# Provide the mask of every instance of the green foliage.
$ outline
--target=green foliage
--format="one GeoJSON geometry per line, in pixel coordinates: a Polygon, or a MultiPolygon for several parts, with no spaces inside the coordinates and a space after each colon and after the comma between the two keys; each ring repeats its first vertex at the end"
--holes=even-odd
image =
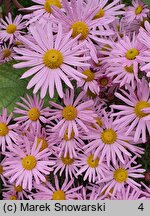
{"type": "MultiPolygon", "coordinates": [[[[25,69],[14,69],[13,67],[14,61],[11,61],[11,62],[0,65],[0,113],[3,107],[7,108],[9,113],[13,111],[14,107],[16,106],[16,102],[20,101],[20,97],[22,96],[23,97],[27,94],[32,95],[32,90],[27,90],[26,87],[28,83],[28,80],[26,79],[20,79],[21,75],[27,70],[25,69]]],[[[47,96],[44,98],[45,106],[49,106],[50,97],[49,97],[48,93],[47,96]]],[[[51,100],[56,101],[58,100],[58,96],[56,93],[53,99],[51,100]]]]}
{"type": "Polygon", "coordinates": [[[143,0],[144,3],[150,7],[150,0],[143,0]]]}

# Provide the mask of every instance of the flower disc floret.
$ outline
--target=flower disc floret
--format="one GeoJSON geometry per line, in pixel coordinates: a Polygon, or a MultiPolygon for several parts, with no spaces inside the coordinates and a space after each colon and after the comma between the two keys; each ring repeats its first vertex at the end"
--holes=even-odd
{"type": "Polygon", "coordinates": [[[149,103],[145,101],[141,101],[137,103],[134,109],[134,111],[137,117],[141,118],[146,116],[149,114],[144,113],[142,110],[142,109],[150,107],[150,103],[149,103]]]}
{"type": "Polygon", "coordinates": [[[98,19],[104,16],[105,14],[104,10],[101,8],[100,8],[98,12],[94,17],[94,19],[98,19]]]}
{"type": "Polygon", "coordinates": [[[142,13],[143,9],[143,8],[140,4],[137,8],[136,6],[135,13],[137,15],[138,15],[142,13]]]}
{"type": "Polygon", "coordinates": [[[1,124],[0,122],[0,136],[6,136],[8,134],[9,130],[6,124],[2,122],[1,124]]]}
{"type": "Polygon", "coordinates": [[[46,0],[44,6],[45,11],[49,13],[53,13],[52,12],[51,6],[55,6],[59,8],[62,8],[62,6],[60,2],[60,0],[46,0]]]}
{"type": "Polygon", "coordinates": [[[64,191],[60,190],[58,190],[54,192],[52,198],[52,200],[65,200],[66,198],[64,191]]]}
{"type": "Polygon", "coordinates": [[[26,156],[26,157],[22,159],[22,167],[26,170],[31,170],[35,168],[37,163],[36,158],[34,156],[30,155],[28,156],[26,156]]]}
{"type": "Polygon", "coordinates": [[[38,109],[34,107],[32,108],[28,111],[28,115],[29,119],[33,121],[37,121],[39,118],[40,117],[40,113],[38,109]]]}
{"type": "Polygon", "coordinates": [[[9,199],[12,200],[17,200],[17,197],[15,195],[11,195],[9,199]]]}
{"type": "Polygon", "coordinates": [[[48,145],[47,141],[43,138],[38,137],[37,140],[37,148],[42,141],[42,147],[41,145],[40,151],[42,151],[48,147],[48,145]]]}
{"type": "Polygon", "coordinates": [[[50,49],[52,50],[49,50],[45,53],[43,57],[43,61],[45,65],[46,66],[51,69],[56,69],[60,67],[62,65],[63,61],[63,56],[61,52],[55,49],[50,49]]]}
{"type": "Polygon", "coordinates": [[[17,31],[17,26],[13,24],[9,24],[6,29],[6,31],[8,34],[12,34],[15,33],[16,29],[17,31]]]}
{"type": "Polygon", "coordinates": [[[131,66],[127,67],[129,66],[125,66],[124,68],[126,72],[131,74],[134,73],[133,66],[132,64],[131,66]]]}
{"type": "Polygon", "coordinates": [[[3,167],[4,166],[0,165],[0,176],[3,172],[3,167]]]}
{"type": "Polygon", "coordinates": [[[116,141],[117,137],[117,136],[116,132],[112,129],[106,129],[101,133],[100,137],[103,142],[103,143],[108,144],[112,144],[116,141]]]}
{"type": "Polygon", "coordinates": [[[87,159],[87,165],[88,163],[89,167],[94,168],[98,167],[99,163],[99,158],[96,158],[94,161],[94,156],[92,153],[87,159]]]}
{"type": "Polygon", "coordinates": [[[81,40],[83,40],[87,38],[89,31],[89,29],[86,23],[81,21],[78,21],[76,22],[71,25],[71,29],[73,29],[72,36],[74,38],[80,34],[81,34],[80,39],[81,40]]]}
{"type": "Polygon", "coordinates": [[[23,190],[22,186],[20,185],[16,186],[14,186],[15,191],[18,192],[22,192],[23,190]]]}
{"type": "Polygon", "coordinates": [[[122,183],[126,181],[128,177],[128,173],[127,170],[123,169],[124,168],[120,168],[114,171],[114,178],[117,182],[122,183]]]}
{"type": "Polygon", "coordinates": [[[136,57],[137,56],[139,55],[139,51],[135,48],[131,48],[133,49],[129,49],[126,53],[126,55],[125,55],[128,60],[134,60],[136,57]]]}
{"type": "Polygon", "coordinates": [[[3,52],[3,58],[8,58],[11,54],[11,50],[9,49],[4,49],[3,52]]]}
{"type": "Polygon", "coordinates": [[[63,164],[67,165],[71,165],[74,161],[74,159],[72,157],[71,159],[68,153],[66,157],[62,157],[61,159],[63,163],[63,164]]]}
{"type": "Polygon", "coordinates": [[[93,72],[90,70],[86,70],[82,73],[88,77],[83,79],[86,81],[87,82],[93,81],[95,77],[93,72]]]}
{"type": "Polygon", "coordinates": [[[68,141],[74,138],[75,134],[73,130],[72,131],[69,139],[68,134],[68,130],[67,128],[63,138],[65,141],[68,141]]]}
{"type": "Polygon", "coordinates": [[[70,121],[74,120],[77,116],[77,109],[75,107],[71,106],[67,106],[63,109],[62,114],[62,115],[65,119],[66,120],[70,121]]]}

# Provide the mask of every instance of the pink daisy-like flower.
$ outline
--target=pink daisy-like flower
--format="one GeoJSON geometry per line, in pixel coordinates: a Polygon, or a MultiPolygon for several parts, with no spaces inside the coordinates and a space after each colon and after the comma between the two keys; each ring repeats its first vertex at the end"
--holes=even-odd
{"type": "Polygon", "coordinates": [[[55,186],[51,186],[53,185],[49,182],[47,182],[45,186],[41,185],[35,185],[36,190],[37,188],[37,193],[33,195],[34,198],[40,200],[72,200],[76,199],[81,195],[76,192],[83,186],[76,187],[76,188],[72,185],[74,185],[74,181],[73,177],[69,182],[68,179],[65,179],[61,187],[59,185],[60,182],[59,181],[57,177],[58,176],[54,176],[55,184],[55,186]]]}
{"type": "Polygon", "coordinates": [[[16,193],[15,191],[7,191],[9,192],[4,192],[2,193],[3,199],[4,200],[19,200],[19,198],[16,193]]]}
{"type": "Polygon", "coordinates": [[[82,154],[84,153],[78,155],[78,161],[76,165],[79,167],[79,171],[78,171],[77,175],[81,175],[81,173],[84,177],[83,179],[84,181],[87,180],[90,182],[96,182],[97,179],[100,180],[104,178],[105,178],[105,173],[108,169],[108,166],[107,166],[105,161],[101,162],[100,161],[101,154],[98,155],[96,159],[94,159],[94,152],[90,152],[82,154]]]}
{"type": "MultiPolygon", "coordinates": [[[[23,200],[28,199],[28,195],[31,193],[27,190],[24,190],[21,185],[16,186],[15,184],[10,184],[8,181],[5,185],[5,189],[4,187],[3,191],[6,191],[10,193],[11,194],[12,194],[17,197],[18,200],[23,200]]],[[[6,195],[5,193],[4,195],[6,195]]]]}
{"type": "Polygon", "coordinates": [[[4,45],[0,46],[0,62],[3,63],[8,62],[12,60],[15,54],[14,50],[13,52],[13,46],[12,48],[9,44],[8,47],[5,43],[4,45]]]}
{"type": "Polygon", "coordinates": [[[13,22],[12,17],[12,16],[9,12],[8,17],[7,16],[5,17],[6,21],[5,22],[2,18],[1,20],[0,27],[1,28],[0,35],[0,39],[4,41],[8,41],[9,39],[9,44],[12,44],[15,38],[19,38],[17,37],[22,33],[23,33],[22,31],[25,27],[25,22],[22,22],[22,15],[17,15],[13,22]]]}
{"type": "MultiPolygon", "coordinates": [[[[56,175],[58,172],[60,177],[61,175],[62,177],[63,172],[65,174],[65,178],[69,179],[70,176],[71,179],[75,177],[76,179],[77,177],[76,173],[78,172],[77,164],[78,162],[76,158],[71,158],[69,154],[69,153],[65,156],[63,155],[59,158],[60,157],[56,156],[55,155],[56,159],[53,158],[53,159],[56,163],[53,167],[54,171],[54,175],[56,175]]],[[[57,152],[56,153],[57,155],[57,152]]]]}
{"type": "Polygon", "coordinates": [[[122,15],[124,14],[124,11],[123,10],[125,5],[124,4],[120,4],[120,0],[115,0],[111,3],[109,3],[109,0],[87,0],[87,2],[91,2],[91,4],[94,4],[92,5],[99,8],[99,10],[94,17],[94,19],[96,19],[104,17],[110,20],[111,23],[112,21],[115,16],[122,15]]]}
{"type": "Polygon", "coordinates": [[[94,151],[94,161],[101,153],[100,160],[100,164],[106,157],[107,165],[110,166],[110,162],[112,162],[115,166],[118,160],[122,162],[122,163],[126,163],[125,162],[126,157],[131,157],[131,152],[134,154],[140,153],[142,154],[143,153],[140,148],[137,147],[129,143],[134,139],[130,135],[130,137],[126,135],[125,136],[126,128],[122,127],[120,128],[119,129],[117,125],[113,125],[114,119],[109,117],[109,115],[106,115],[106,112],[103,121],[103,128],[99,127],[100,128],[92,129],[91,127],[91,134],[86,135],[85,138],[86,139],[91,141],[88,144],[83,147],[86,153],[88,153],[92,151],[94,151]]]}
{"type": "Polygon", "coordinates": [[[77,70],[81,71],[82,74],[86,75],[87,78],[81,79],[81,81],[77,82],[77,87],[83,87],[83,89],[86,93],[89,90],[93,93],[98,95],[100,90],[100,89],[97,82],[95,78],[95,74],[90,67],[83,67],[85,68],[80,68],[77,70]]]}
{"type": "Polygon", "coordinates": [[[32,67],[23,74],[22,78],[26,78],[32,75],[34,75],[30,81],[27,87],[28,89],[33,87],[35,85],[33,93],[35,94],[41,87],[41,98],[44,98],[48,88],[49,90],[49,94],[52,99],[54,96],[54,92],[55,86],[58,93],[61,98],[64,96],[63,91],[62,85],[62,81],[64,81],[66,85],[73,89],[73,87],[69,79],[72,78],[78,81],[82,78],[86,78],[87,77],[73,67],[78,66],[88,66],[87,60],[91,58],[88,56],[84,56],[84,53],[88,50],[81,49],[85,43],[84,41],[79,45],[74,46],[79,37],[79,36],[75,37],[74,39],[70,38],[72,33],[72,29],[68,34],[64,35],[62,31],[63,31],[61,23],[58,26],[58,33],[54,36],[51,23],[48,23],[46,27],[42,28],[39,24],[30,27],[29,29],[35,41],[35,43],[24,37],[20,37],[23,44],[27,45],[27,48],[15,48],[15,51],[23,56],[16,56],[14,59],[26,61],[14,65],[15,69],[16,68],[32,67]]]}
{"type": "Polygon", "coordinates": [[[147,6],[148,5],[146,5],[140,0],[132,0],[132,6],[130,6],[126,7],[125,16],[126,22],[128,23],[132,23],[135,19],[141,21],[143,21],[145,17],[146,18],[147,18],[150,12],[150,11],[147,6]]]}
{"type": "Polygon", "coordinates": [[[46,123],[46,115],[48,114],[49,108],[44,108],[43,110],[44,101],[40,99],[35,95],[33,97],[26,95],[27,99],[21,97],[21,99],[24,103],[25,104],[18,102],[17,101],[17,105],[21,107],[20,108],[16,108],[14,109],[14,113],[21,115],[20,117],[16,117],[14,120],[18,122],[18,123],[23,125],[21,126],[26,128],[24,129],[28,129],[31,125],[35,130],[39,125],[41,123],[46,123]]]}
{"type": "MultiPolygon", "coordinates": [[[[138,58],[145,50],[146,48],[143,44],[139,42],[138,37],[134,34],[133,34],[132,38],[126,35],[127,36],[125,36],[117,42],[116,43],[112,42],[110,42],[112,49],[111,51],[105,51],[105,52],[108,57],[104,57],[103,60],[104,63],[108,63],[108,67],[109,65],[111,66],[115,64],[119,65],[125,68],[126,71],[133,71],[135,77],[137,81],[138,79],[138,74],[139,70],[138,65],[140,62],[138,58]]],[[[118,74],[118,77],[120,74],[120,70],[117,70],[118,74]]],[[[105,41],[105,43],[109,43],[109,41],[105,41]]]]}
{"type": "Polygon", "coordinates": [[[136,163],[135,161],[136,157],[135,157],[131,159],[127,159],[125,164],[118,162],[114,167],[110,166],[110,172],[109,170],[105,178],[99,181],[100,183],[104,182],[107,184],[103,187],[103,191],[106,191],[106,195],[112,188],[112,196],[114,196],[119,190],[119,192],[125,187],[129,185],[130,187],[136,189],[137,191],[137,189],[142,186],[134,180],[132,179],[142,178],[144,177],[143,173],[145,172],[145,169],[142,169],[140,164],[136,165],[136,166],[132,164],[136,163]]]}
{"type": "Polygon", "coordinates": [[[101,42],[101,40],[100,36],[107,36],[112,35],[115,33],[113,31],[108,28],[104,28],[105,25],[107,25],[113,21],[113,18],[109,19],[104,17],[102,17],[98,19],[93,19],[99,10],[98,6],[96,6],[91,2],[86,3],[85,4],[83,0],[71,0],[69,3],[68,0],[63,0],[63,5],[65,13],[56,7],[53,6],[53,14],[57,19],[57,20],[63,24],[63,27],[65,31],[66,32],[70,31],[71,28],[72,30],[72,37],[74,38],[79,35],[81,36],[77,39],[79,39],[79,44],[82,40],[86,41],[85,47],[90,49],[91,58],[96,62],[98,62],[96,49],[95,48],[95,43],[101,42]]]}
{"type": "Polygon", "coordinates": [[[142,141],[145,143],[147,139],[146,136],[146,132],[147,130],[150,135],[150,108],[149,110],[150,104],[150,90],[147,82],[143,77],[142,81],[137,82],[138,86],[137,90],[132,89],[128,84],[128,93],[127,91],[121,90],[121,94],[117,93],[115,94],[117,98],[118,98],[127,104],[128,105],[112,105],[111,107],[119,111],[120,112],[113,113],[112,116],[117,116],[118,118],[114,121],[113,125],[118,125],[119,128],[124,128],[127,126],[129,127],[126,129],[125,136],[131,134],[129,133],[134,132],[134,141],[136,142],[138,141],[140,137],[142,137],[142,141]]]}
{"type": "Polygon", "coordinates": [[[35,142],[31,145],[30,141],[24,135],[24,142],[22,147],[22,145],[18,146],[14,146],[11,150],[11,152],[5,152],[6,158],[5,162],[4,163],[4,176],[8,178],[10,183],[15,183],[16,186],[22,186],[23,189],[27,189],[31,191],[33,187],[33,181],[39,184],[46,181],[45,175],[49,175],[52,170],[54,170],[50,167],[55,164],[54,162],[48,159],[48,158],[51,154],[51,153],[48,148],[47,148],[42,151],[40,151],[40,149],[42,145],[42,143],[40,143],[37,147],[37,138],[35,138],[35,142]]]}
{"type": "MultiPolygon", "coordinates": [[[[25,15],[24,14],[24,19],[26,19],[28,20],[26,24],[27,25],[28,25],[37,21],[38,19],[41,24],[45,23],[54,17],[52,15],[53,10],[52,10],[51,6],[55,6],[59,8],[62,8],[61,0],[30,0],[35,3],[37,4],[26,8],[24,8],[24,10],[31,11],[32,13],[25,15]]],[[[53,21],[55,21],[54,18],[53,21]]]]}
{"type": "Polygon", "coordinates": [[[0,163],[0,178],[5,186],[6,184],[6,180],[3,174],[4,172],[4,167],[3,169],[4,165],[3,164],[5,159],[3,159],[0,163]]]}
{"type": "Polygon", "coordinates": [[[70,139],[72,131],[75,135],[76,136],[78,136],[79,132],[78,131],[81,127],[84,131],[89,132],[89,130],[87,126],[85,125],[88,123],[94,123],[95,121],[95,119],[93,118],[97,117],[97,116],[92,109],[93,104],[94,104],[93,100],[89,100],[85,102],[82,102],[82,100],[85,94],[84,92],[81,92],[75,100],[74,102],[74,92],[72,89],[71,91],[67,90],[63,100],[63,102],[65,106],[64,107],[55,103],[51,102],[49,103],[54,107],[58,109],[50,109],[50,116],[49,120],[59,119],[60,121],[52,129],[52,131],[56,131],[59,130],[59,136],[62,137],[65,135],[66,130],[68,130],[68,138],[70,139]]]}
{"type": "Polygon", "coordinates": [[[13,142],[15,142],[18,137],[17,133],[15,132],[15,128],[16,129],[18,125],[16,124],[12,124],[10,123],[12,119],[13,114],[11,113],[8,117],[7,114],[7,109],[4,108],[2,111],[2,115],[0,115],[0,145],[2,149],[2,152],[5,152],[6,148],[12,148],[13,144],[13,142]]]}

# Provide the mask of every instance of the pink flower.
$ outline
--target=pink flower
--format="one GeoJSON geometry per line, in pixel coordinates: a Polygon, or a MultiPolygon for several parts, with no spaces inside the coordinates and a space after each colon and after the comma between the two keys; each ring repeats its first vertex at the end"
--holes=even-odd
{"type": "Polygon", "coordinates": [[[13,52],[13,47],[9,45],[4,44],[3,46],[0,46],[0,62],[3,63],[8,62],[12,60],[15,54],[14,50],[13,52]]]}
{"type": "Polygon", "coordinates": [[[139,0],[132,0],[132,6],[130,6],[126,7],[125,18],[127,23],[132,23],[134,20],[138,20],[142,22],[145,18],[147,18],[150,11],[147,6],[147,5],[144,4],[143,1],[139,0]]]}
{"type": "Polygon", "coordinates": [[[14,113],[19,114],[21,114],[21,116],[14,119],[18,123],[22,125],[23,128],[24,126],[26,130],[27,129],[31,126],[35,129],[40,126],[39,125],[39,124],[44,123],[46,123],[47,120],[46,119],[47,113],[48,115],[49,108],[43,108],[44,102],[44,101],[40,99],[35,95],[33,97],[26,95],[27,99],[21,97],[21,99],[24,103],[25,104],[18,102],[17,101],[17,105],[21,107],[22,108],[16,108],[14,109],[14,113]]]}
{"type": "Polygon", "coordinates": [[[17,15],[13,22],[12,17],[12,16],[9,12],[8,17],[7,16],[5,17],[6,21],[5,22],[2,18],[1,20],[0,27],[1,28],[0,35],[0,39],[3,41],[9,41],[9,44],[12,44],[16,37],[17,39],[18,37],[22,32],[23,34],[22,30],[25,28],[25,22],[22,22],[22,15],[17,15]]]}
{"type": "Polygon", "coordinates": [[[55,163],[47,158],[51,155],[51,153],[48,148],[47,148],[42,151],[40,151],[40,149],[42,145],[42,143],[40,143],[37,147],[37,138],[35,138],[34,143],[33,142],[31,146],[31,142],[24,136],[23,144],[18,146],[14,146],[11,150],[11,152],[7,152],[5,153],[6,157],[6,159],[4,163],[4,176],[8,178],[10,183],[15,183],[17,187],[18,185],[22,186],[23,189],[28,189],[30,192],[33,188],[33,181],[39,184],[46,181],[45,175],[49,175],[52,170],[51,166],[55,163]]]}
{"type": "Polygon", "coordinates": [[[136,165],[130,165],[133,163],[137,164],[136,163],[135,161],[136,157],[131,158],[133,159],[128,159],[125,164],[118,162],[114,167],[110,166],[110,170],[104,179],[103,179],[99,181],[100,183],[104,182],[107,184],[103,187],[103,191],[106,191],[106,195],[112,188],[112,196],[114,196],[118,191],[120,192],[124,187],[129,185],[132,188],[137,190],[137,189],[142,186],[134,180],[132,179],[142,178],[144,177],[143,173],[146,171],[140,167],[142,166],[140,164],[135,166],[136,165]]]}
{"type": "Polygon", "coordinates": [[[84,131],[89,132],[89,130],[87,126],[85,125],[88,123],[94,123],[95,121],[95,119],[93,118],[97,117],[97,116],[92,109],[92,107],[94,103],[92,100],[89,100],[85,102],[82,102],[82,100],[85,94],[84,92],[81,92],[75,100],[74,102],[74,91],[72,90],[70,91],[66,91],[65,98],[64,96],[63,102],[65,106],[62,106],[55,103],[51,102],[50,103],[52,106],[58,108],[56,109],[50,109],[50,116],[49,120],[57,119],[61,120],[52,128],[52,131],[55,131],[59,130],[59,136],[62,137],[63,137],[67,129],[68,131],[68,138],[70,139],[72,131],[74,133],[77,137],[79,133],[79,128],[82,128],[84,131]]]}
{"type": "Polygon", "coordinates": [[[54,188],[50,182],[47,182],[45,186],[41,185],[35,185],[36,190],[37,188],[37,193],[34,195],[32,196],[36,199],[41,200],[72,200],[76,199],[81,195],[76,192],[83,186],[76,187],[75,189],[74,185],[73,187],[74,181],[73,177],[69,182],[68,179],[65,179],[61,187],[60,188],[60,183],[56,175],[54,176],[55,184],[54,188]]]}
{"type": "Polygon", "coordinates": [[[10,123],[12,119],[13,114],[11,113],[7,118],[7,109],[4,108],[2,111],[2,115],[0,115],[0,145],[2,149],[2,152],[5,152],[6,148],[12,148],[13,144],[14,141],[15,143],[18,137],[17,133],[15,132],[15,128],[16,129],[18,125],[16,124],[12,124],[10,123]]]}
{"type": "Polygon", "coordinates": [[[131,156],[130,150],[134,155],[134,153],[136,154],[140,152],[142,155],[143,151],[137,147],[129,143],[134,139],[130,136],[125,135],[126,129],[127,128],[120,128],[119,129],[117,125],[113,126],[114,119],[104,113],[105,114],[103,120],[103,128],[99,127],[100,128],[92,129],[91,127],[91,133],[84,136],[86,137],[83,138],[90,140],[87,145],[84,146],[85,153],[90,153],[88,152],[94,151],[94,160],[101,155],[100,158],[100,164],[106,158],[108,168],[110,166],[110,162],[112,162],[115,166],[118,160],[122,162],[123,163],[125,163],[126,159],[126,157],[130,158],[131,156]]]}
{"type": "Polygon", "coordinates": [[[44,98],[48,89],[49,89],[49,94],[52,99],[54,96],[54,92],[55,86],[58,93],[61,98],[64,96],[63,91],[62,85],[62,81],[64,81],[66,85],[73,89],[73,87],[69,79],[72,78],[79,81],[81,78],[85,78],[87,77],[73,67],[80,66],[88,66],[87,60],[89,60],[90,56],[83,56],[86,50],[82,49],[85,42],[83,42],[79,45],[75,45],[77,40],[78,40],[79,36],[78,36],[73,39],[71,39],[72,30],[67,34],[64,35],[61,23],[58,26],[58,33],[54,34],[51,23],[48,23],[45,28],[37,24],[34,26],[30,26],[29,29],[35,41],[35,43],[24,37],[20,37],[21,41],[28,47],[24,48],[15,48],[15,50],[19,55],[14,58],[17,60],[21,60],[25,61],[14,65],[15,68],[19,68],[30,67],[30,69],[23,74],[22,78],[26,78],[32,75],[34,75],[28,84],[27,89],[31,88],[35,85],[33,92],[35,94],[41,87],[41,98],[44,98]],[[42,36],[45,35],[45,37],[42,36]]]}
{"type": "Polygon", "coordinates": [[[118,128],[123,128],[128,126],[127,131],[126,129],[125,135],[129,135],[133,130],[134,134],[134,141],[136,142],[138,141],[140,137],[142,137],[142,141],[145,143],[147,139],[146,136],[146,132],[147,130],[150,135],[150,122],[149,124],[150,116],[150,108],[149,110],[150,104],[150,90],[147,82],[144,78],[136,84],[138,85],[138,86],[135,91],[129,86],[128,87],[128,92],[123,90],[120,90],[122,94],[118,93],[115,94],[117,98],[118,98],[127,104],[128,105],[112,105],[111,107],[119,111],[119,112],[112,114],[112,116],[117,116],[118,118],[114,121],[114,125],[118,125],[118,128]],[[143,110],[146,109],[146,111],[143,110]]]}

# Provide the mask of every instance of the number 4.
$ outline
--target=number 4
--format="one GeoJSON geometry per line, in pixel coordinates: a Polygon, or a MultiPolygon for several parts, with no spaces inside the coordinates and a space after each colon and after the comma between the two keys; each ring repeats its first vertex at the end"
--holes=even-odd
{"type": "Polygon", "coordinates": [[[144,209],[143,203],[141,203],[138,208],[139,210],[143,211],[144,209]]]}

